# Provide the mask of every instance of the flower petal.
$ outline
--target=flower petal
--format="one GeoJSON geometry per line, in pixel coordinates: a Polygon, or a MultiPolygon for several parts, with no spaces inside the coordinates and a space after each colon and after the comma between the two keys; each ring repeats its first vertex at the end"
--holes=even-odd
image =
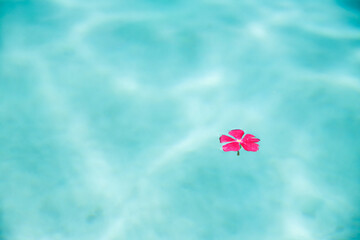
{"type": "Polygon", "coordinates": [[[229,142],[235,141],[236,140],[228,136],[224,135],[223,135],[219,138],[220,142],[220,143],[229,142]]]}
{"type": "Polygon", "coordinates": [[[259,142],[261,140],[254,137],[254,136],[250,134],[246,134],[243,139],[242,138],[240,145],[245,149],[243,150],[249,151],[253,151],[255,152],[259,150],[259,145],[255,142],[259,142]]]}
{"type": "Polygon", "coordinates": [[[229,143],[222,146],[224,152],[225,150],[225,152],[232,151],[239,151],[240,149],[240,144],[237,142],[231,142],[233,143],[229,143]]]}
{"type": "Polygon", "coordinates": [[[230,135],[236,138],[237,139],[241,139],[244,133],[244,131],[239,129],[236,129],[229,131],[229,135],[230,135]]]}
{"type": "Polygon", "coordinates": [[[261,140],[256,138],[255,137],[255,136],[251,134],[246,134],[242,140],[242,142],[258,142],[261,140]]]}
{"type": "Polygon", "coordinates": [[[244,149],[244,150],[248,151],[252,151],[255,152],[259,150],[259,145],[256,143],[241,143],[241,145],[244,149]]]}

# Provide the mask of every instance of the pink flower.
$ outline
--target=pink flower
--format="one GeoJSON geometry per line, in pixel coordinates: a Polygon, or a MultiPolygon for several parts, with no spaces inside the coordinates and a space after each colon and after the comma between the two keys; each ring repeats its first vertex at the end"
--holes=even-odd
{"type": "Polygon", "coordinates": [[[243,139],[244,131],[239,129],[234,129],[229,132],[229,135],[233,136],[234,138],[224,135],[223,135],[219,138],[220,142],[220,143],[231,142],[222,146],[224,152],[233,151],[237,151],[238,153],[237,154],[239,155],[239,150],[241,149],[241,145],[246,151],[251,151],[255,152],[259,150],[259,146],[256,142],[260,142],[260,139],[254,138],[256,137],[250,134],[246,134],[243,139]]]}

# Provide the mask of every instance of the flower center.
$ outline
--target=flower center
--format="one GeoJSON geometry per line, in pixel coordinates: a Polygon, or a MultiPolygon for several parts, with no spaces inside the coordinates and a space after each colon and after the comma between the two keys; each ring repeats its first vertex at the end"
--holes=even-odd
{"type": "Polygon", "coordinates": [[[236,141],[240,143],[241,141],[241,139],[236,139],[236,141]]]}

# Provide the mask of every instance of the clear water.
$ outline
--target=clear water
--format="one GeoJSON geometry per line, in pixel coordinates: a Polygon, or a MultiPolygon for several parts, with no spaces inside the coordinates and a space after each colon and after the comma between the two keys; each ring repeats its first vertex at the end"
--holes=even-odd
{"type": "Polygon", "coordinates": [[[214,240],[350,240],[360,239],[360,5],[357,0],[319,1],[182,0],[167,1],[163,0],[143,1],[0,0],[0,240],[159,240],[195,239],[214,240]],[[217,137],[235,128],[241,128],[261,139],[259,152],[224,153],[217,137]]]}

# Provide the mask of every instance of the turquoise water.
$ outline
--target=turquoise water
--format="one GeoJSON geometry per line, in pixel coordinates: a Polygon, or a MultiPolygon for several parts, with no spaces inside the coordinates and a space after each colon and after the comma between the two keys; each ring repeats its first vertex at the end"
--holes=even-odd
{"type": "Polygon", "coordinates": [[[45,1],[1,0],[0,5],[0,240],[7,240],[193,240],[355,240],[360,238],[360,7],[357,1],[249,1],[221,0],[169,1],[80,1],[61,0],[45,1]],[[218,137],[237,127],[261,139],[259,152],[242,151],[239,157],[233,152],[223,153],[218,137]]]}

